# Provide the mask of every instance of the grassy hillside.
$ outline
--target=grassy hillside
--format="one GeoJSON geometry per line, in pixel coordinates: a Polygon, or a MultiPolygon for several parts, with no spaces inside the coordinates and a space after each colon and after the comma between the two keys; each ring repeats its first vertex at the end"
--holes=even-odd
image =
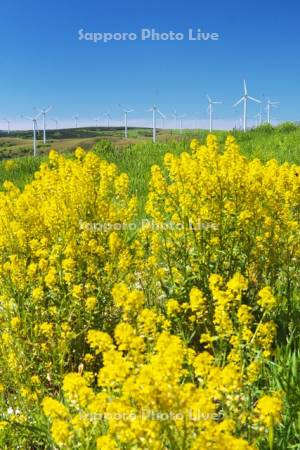
{"type": "MultiPolygon", "coordinates": [[[[152,129],[138,128],[128,129],[129,140],[124,139],[124,132],[122,128],[93,128],[85,128],[58,130],[49,130],[47,133],[47,143],[43,145],[41,133],[38,140],[38,152],[41,156],[47,154],[51,148],[55,148],[58,152],[72,152],[77,146],[81,146],[87,149],[91,149],[98,141],[106,140],[112,143],[119,149],[126,148],[138,143],[151,142],[152,129]]],[[[300,126],[292,123],[285,123],[275,128],[267,125],[264,125],[258,128],[250,130],[246,133],[234,130],[232,132],[243,146],[243,151],[250,157],[257,157],[264,160],[276,157],[280,161],[300,162],[300,126]]],[[[32,131],[14,132],[8,135],[0,131],[0,160],[32,155],[32,131]]],[[[158,130],[158,140],[160,143],[181,142],[188,142],[193,138],[205,139],[209,131],[197,130],[186,130],[181,135],[178,130],[158,130]]],[[[221,141],[224,140],[228,132],[224,131],[215,131],[221,141]]]]}
{"type": "MultiPolygon", "coordinates": [[[[30,154],[31,136],[28,132],[15,136],[0,138],[0,155],[5,158],[0,164],[0,185],[6,180],[11,180],[21,188],[30,180],[42,161],[45,160],[50,149],[54,148],[59,152],[69,154],[72,158],[72,152],[76,147],[81,146],[87,150],[92,149],[103,158],[118,165],[121,171],[126,172],[130,176],[132,191],[138,194],[141,212],[145,200],[150,174],[150,169],[153,164],[161,164],[164,154],[168,152],[178,154],[189,149],[189,144],[192,138],[197,138],[203,142],[208,134],[208,131],[186,131],[181,135],[175,131],[171,132],[162,130],[158,133],[158,143],[154,145],[151,141],[151,130],[139,129],[131,129],[127,141],[122,138],[122,129],[92,129],[65,130],[49,132],[49,141],[47,145],[39,144],[39,152],[41,156],[34,158],[30,156],[19,157],[30,154]],[[13,157],[16,165],[12,168],[5,168],[8,156],[13,157]]],[[[275,158],[280,162],[286,162],[300,164],[300,127],[292,124],[285,124],[278,127],[263,126],[245,133],[238,131],[232,131],[241,147],[242,152],[249,158],[258,158],[264,161],[275,158]]],[[[221,143],[226,139],[228,132],[219,131],[215,133],[221,143]]]]}

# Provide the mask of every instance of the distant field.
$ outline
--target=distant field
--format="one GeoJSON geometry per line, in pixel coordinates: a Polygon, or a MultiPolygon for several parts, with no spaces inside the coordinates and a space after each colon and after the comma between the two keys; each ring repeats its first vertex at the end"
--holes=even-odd
{"type": "MultiPolygon", "coordinates": [[[[39,137],[37,145],[38,154],[42,156],[48,153],[51,148],[55,148],[59,152],[72,152],[76,147],[81,146],[87,149],[91,149],[95,143],[102,139],[108,139],[121,145],[128,144],[123,138],[123,130],[116,128],[105,129],[89,128],[79,128],[68,130],[51,130],[47,132],[47,143],[43,145],[41,134],[39,137]]],[[[0,134],[0,159],[13,158],[23,156],[32,156],[32,132],[27,132],[15,132],[8,135],[4,133],[0,134]]],[[[137,140],[148,139],[151,135],[151,131],[142,129],[130,130],[130,139],[137,140]]]]}

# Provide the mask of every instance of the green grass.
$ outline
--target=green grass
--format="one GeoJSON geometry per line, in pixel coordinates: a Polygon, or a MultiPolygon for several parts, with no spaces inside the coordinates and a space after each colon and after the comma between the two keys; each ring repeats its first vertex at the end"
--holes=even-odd
{"type": "Polygon", "coordinates": [[[104,145],[100,143],[95,146],[94,151],[104,159],[116,164],[121,172],[124,172],[128,174],[130,179],[132,193],[138,195],[139,205],[138,217],[140,218],[143,214],[143,210],[147,194],[151,171],[151,166],[155,164],[161,165],[165,154],[171,151],[172,153],[179,154],[189,147],[183,142],[173,142],[172,144],[162,143],[153,144],[148,142],[129,146],[123,150],[112,146],[108,148],[104,145]]]}
{"type": "Polygon", "coordinates": [[[41,163],[45,158],[37,157],[39,158],[27,157],[22,158],[18,158],[16,161],[16,166],[12,169],[6,170],[3,162],[0,163],[0,186],[2,186],[3,182],[7,180],[11,181],[15,184],[20,188],[23,189],[25,185],[31,181],[35,172],[38,170],[41,163]]]}

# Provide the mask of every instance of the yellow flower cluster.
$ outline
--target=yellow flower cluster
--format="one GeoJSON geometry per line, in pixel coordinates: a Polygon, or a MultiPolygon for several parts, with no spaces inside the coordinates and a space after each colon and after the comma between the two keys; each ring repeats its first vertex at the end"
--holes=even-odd
{"type": "Polygon", "coordinates": [[[264,377],[278,338],[280,313],[290,302],[299,285],[300,233],[299,221],[300,183],[297,167],[272,161],[265,164],[257,160],[250,161],[241,155],[233,137],[229,136],[223,149],[211,134],[204,145],[193,139],[190,151],[177,156],[166,154],[163,167],[153,166],[146,211],[154,223],[144,226],[133,236],[126,226],[134,219],[137,199],[130,196],[128,175],[118,173],[117,167],[80,148],[75,151],[75,158],[66,158],[51,150],[48,163],[42,164],[33,181],[21,191],[10,182],[5,182],[0,197],[0,406],[3,410],[0,425],[0,444],[10,449],[10,436],[16,433],[18,445],[24,448],[58,448],[129,449],[254,450],[282,420],[283,395],[272,391],[264,377]],[[41,429],[44,435],[35,436],[35,430],[41,429]],[[1,441],[1,429],[8,440],[1,441]]]}
{"type": "Polygon", "coordinates": [[[66,158],[51,150],[48,163],[43,163],[30,184],[21,192],[11,183],[6,182],[0,196],[0,377],[7,387],[6,393],[10,398],[7,404],[18,402],[15,392],[20,392],[23,385],[30,385],[31,376],[40,376],[44,385],[52,389],[61,380],[64,367],[75,368],[85,351],[86,343],[82,332],[95,322],[101,327],[115,322],[117,314],[112,309],[111,287],[120,279],[133,278],[130,270],[134,265],[127,243],[127,234],[125,230],[114,231],[103,226],[131,222],[136,206],[136,198],[130,197],[127,176],[119,173],[115,165],[102,160],[93,153],[86,153],[79,148],[74,159],[66,158]]]}
{"type": "MultiPolygon", "coordinates": [[[[299,286],[300,242],[299,208],[300,198],[300,181],[298,165],[281,164],[274,160],[264,163],[257,159],[249,160],[241,154],[234,137],[228,136],[223,148],[219,145],[215,136],[208,135],[206,145],[201,145],[197,140],[193,140],[191,146],[192,152],[184,152],[177,156],[169,153],[165,155],[163,168],[155,166],[152,173],[146,210],[149,216],[157,226],[141,230],[141,240],[148,242],[149,248],[147,263],[144,267],[145,273],[152,273],[148,278],[153,281],[149,288],[154,289],[158,279],[169,292],[168,297],[174,297],[174,291],[179,297],[183,292],[183,283],[190,280],[208,289],[208,278],[210,273],[224,273],[228,278],[239,272],[245,274],[256,292],[267,285],[277,287],[278,291],[287,284],[299,286]]],[[[262,294],[261,304],[268,305],[271,310],[274,303],[267,289],[262,294]]],[[[289,301],[292,297],[292,292],[287,292],[289,299],[280,299],[289,301]]]]}
{"type": "Polygon", "coordinates": [[[260,419],[265,425],[269,427],[273,427],[277,423],[281,422],[281,414],[283,406],[282,405],[282,398],[278,395],[276,396],[264,396],[258,400],[257,404],[255,409],[260,419]]]}
{"type": "MultiPolygon", "coordinates": [[[[255,406],[246,393],[245,387],[249,381],[244,361],[233,359],[231,353],[224,355],[222,365],[212,353],[195,349],[184,342],[181,337],[162,329],[163,315],[157,313],[146,332],[140,325],[149,314],[142,291],[131,290],[124,284],[114,286],[113,295],[117,308],[126,305],[121,322],[116,326],[113,338],[108,334],[97,330],[89,330],[87,339],[92,352],[103,361],[97,375],[97,387],[92,388],[93,379],[88,371],[83,373],[70,373],[65,376],[63,387],[65,405],[47,397],[44,401],[44,412],[51,419],[53,440],[60,447],[73,447],[78,440],[84,444],[94,439],[99,449],[121,448],[164,449],[185,441],[185,448],[196,450],[210,448],[217,450],[228,448],[250,450],[256,448],[243,437],[236,437],[237,425],[247,416],[247,425],[251,427],[254,439],[257,421],[265,427],[273,426],[280,421],[282,406],[279,394],[275,397],[267,396],[260,398],[255,406]],[[127,303],[126,299],[139,299],[127,303]],[[272,407],[268,411],[268,401],[272,407]]],[[[241,312],[241,292],[247,288],[247,283],[239,273],[226,284],[227,290],[223,292],[225,298],[241,312]]],[[[190,292],[190,300],[183,310],[199,311],[205,302],[204,296],[196,287],[190,292]]],[[[211,276],[212,293],[223,298],[220,288],[224,283],[221,276],[211,276]]],[[[182,309],[177,301],[170,299],[166,306],[166,315],[178,315],[182,309]]],[[[247,324],[252,317],[246,309],[240,315],[247,324]]],[[[248,357],[251,361],[247,368],[253,372],[254,356],[249,352],[248,357]]],[[[231,344],[233,330],[222,343],[227,346],[231,344]]]]}
{"type": "Polygon", "coordinates": [[[10,160],[5,161],[4,166],[6,171],[10,171],[14,169],[15,169],[16,165],[16,161],[12,159],[8,159],[10,160]]]}

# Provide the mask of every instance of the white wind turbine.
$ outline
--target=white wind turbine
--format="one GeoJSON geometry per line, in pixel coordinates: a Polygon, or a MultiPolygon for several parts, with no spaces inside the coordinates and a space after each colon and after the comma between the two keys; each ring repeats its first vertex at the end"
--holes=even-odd
{"type": "Polygon", "coordinates": [[[157,120],[157,113],[163,118],[165,118],[165,115],[160,111],[156,105],[153,105],[153,107],[146,111],[151,112],[152,112],[153,133],[153,143],[157,142],[156,141],[157,120]]]}
{"type": "Polygon", "coordinates": [[[42,109],[39,110],[41,114],[43,117],[43,143],[46,144],[46,116],[48,113],[52,108],[52,106],[48,106],[50,107],[42,109]]]}
{"type": "Polygon", "coordinates": [[[135,110],[127,110],[123,108],[122,107],[120,104],[119,106],[122,110],[124,114],[124,131],[125,139],[129,138],[128,137],[128,114],[133,112],[135,110]]]}
{"type": "Polygon", "coordinates": [[[220,101],[212,101],[212,99],[207,94],[208,103],[209,121],[209,128],[210,134],[212,131],[212,127],[213,119],[212,115],[213,111],[213,105],[216,104],[222,104],[222,102],[220,101]]]}
{"type": "Polygon", "coordinates": [[[96,117],[94,120],[95,122],[96,128],[99,128],[100,124],[100,117],[96,117]]]}
{"type": "Polygon", "coordinates": [[[248,95],[247,86],[246,87],[246,82],[244,79],[244,95],[234,104],[234,108],[235,107],[241,103],[242,101],[244,105],[243,128],[244,132],[246,132],[247,128],[247,109],[248,99],[257,103],[261,103],[261,101],[256,99],[255,98],[248,95]]]}
{"type": "Polygon", "coordinates": [[[112,118],[110,114],[108,113],[110,112],[106,112],[105,114],[104,112],[104,116],[106,116],[107,120],[107,128],[111,127],[110,126],[110,120],[112,120],[112,118]]]}
{"type": "Polygon", "coordinates": [[[59,123],[58,119],[53,119],[55,118],[51,119],[54,123],[55,121],[55,129],[58,130],[58,121],[59,123]]]}
{"type": "Polygon", "coordinates": [[[176,130],[178,127],[178,118],[179,120],[179,125],[180,133],[182,133],[182,130],[183,118],[187,117],[186,116],[186,114],[180,115],[178,114],[177,110],[175,110],[173,116],[175,119],[175,126],[176,130]]]}
{"type": "Polygon", "coordinates": [[[254,117],[256,120],[256,127],[259,127],[261,124],[262,117],[261,116],[261,112],[257,113],[254,117]]]}
{"type": "Polygon", "coordinates": [[[180,134],[184,133],[183,132],[183,120],[186,116],[186,114],[184,114],[179,116],[178,116],[180,123],[179,121],[180,125],[180,134]]]}
{"type": "Polygon", "coordinates": [[[79,118],[79,114],[77,113],[74,117],[73,119],[75,120],[75,127],[77,130],[78,126],[79,118]]]}
{"type": "Polygon", "coordinates": [[[269,97],[267,101],[267,108],[266,106],[267,112],[267,121],[269,125],[271,122],[271,108],[274,107],[274,108],[278,107],[279,103],[280,102],[272,102],[269,97]]]}
{"type": "Polygon", "coordinates": [[[21,116],[28,120],[32,121],[33,127],[33,156],[36,156],[37,152],[36,151],[36,135],[39,130],[38,131],[38,126],[37,122],[38,118],[42,115],[42,112],[39,112],[35,117],[25,116],[21,116]]]}
{"type": "Polygon", "coordinates": [[[5,118],[3,119],[7,124],[7,132],[8,136],[10,133],[10,129],[11,121],[9,119],[5,118]]]}

